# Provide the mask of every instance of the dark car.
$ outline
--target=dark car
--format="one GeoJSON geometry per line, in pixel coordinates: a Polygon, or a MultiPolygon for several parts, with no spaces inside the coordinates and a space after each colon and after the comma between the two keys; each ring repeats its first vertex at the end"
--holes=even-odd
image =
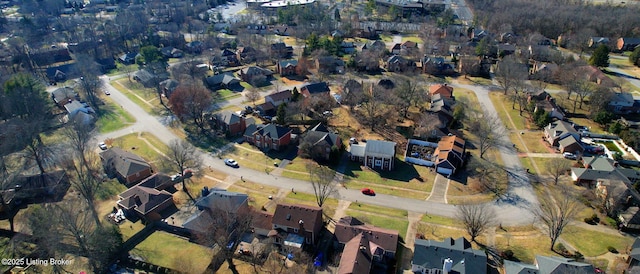
{"type": "Polygon", "coordinates": [[[369,188],[364,188],[360,191],[364,194],[370,196],[374,196],[376,195],[374,190],[369,188]]]}

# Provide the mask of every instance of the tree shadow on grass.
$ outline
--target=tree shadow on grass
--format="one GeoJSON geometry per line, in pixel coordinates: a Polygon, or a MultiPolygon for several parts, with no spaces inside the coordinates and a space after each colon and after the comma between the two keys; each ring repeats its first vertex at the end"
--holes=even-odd
{"type": "Polygon", "coordinates": [[[364,166],[359,162],[350,161],[347,165],[343,174],[348,177],[359,178],[358,173],[365,172],[372,172],[377,174],[384,180],[386,179],[399,181],[408,182],[413,179],[421,180],[420,174],[417,171],[413,165],[397,159],[394,159],[394,166],[393,170],[389,171],[384,171],[376,169],[372,169],[368,167],[364,166]]]}

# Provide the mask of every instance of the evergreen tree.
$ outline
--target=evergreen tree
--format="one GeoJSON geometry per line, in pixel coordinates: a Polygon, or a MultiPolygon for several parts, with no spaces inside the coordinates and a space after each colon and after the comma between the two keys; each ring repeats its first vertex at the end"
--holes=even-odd
{"type": "Polygon", "coordinates": [[[592,55],[589,60],[589,64],[600,68],[601,67],[608,67],[609,65],[609,49],[606,45],[600,44],[596,49],[592,55]]]}
{"type": "Polygon", "coordinates": [[[276,123],[282,125],[286,124],[285,123],[286,113],[286,103],[282,103],[284,104],[279,105],[277,110],[276,117],[276,123]]]}
{"type": "Polygon", "coordinates": [[[640,47],[636,47],[632,53],[631,53],[629,57],[629,61],[634,65],[636,66],[640,66],[640,47]]]}
{"type": "Polygon", "coordinates": [[[334,17],[335,21],[339,22],[341,21],[341,17],[340,14],[339,9],[336,8],[334,13],[334,17]]]}
{"type": "Polygon", "coordinates": [[[294,87],[292,93],[292,101],[295,102],[299,100],[300,94],[297,88],[298,87],[294,87]]]}

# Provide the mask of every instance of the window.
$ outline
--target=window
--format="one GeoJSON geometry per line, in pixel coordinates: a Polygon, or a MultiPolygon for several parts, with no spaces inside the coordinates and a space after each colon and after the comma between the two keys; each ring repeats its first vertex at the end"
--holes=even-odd
{"type": "Polygon", "coordinates": [[[295,228],[293,229],[294,233],[298,233],[299,231],[299,229],[297,228],[295,228]]]}
{"type": "Polygon", "coordinates": [[[380,167],[378,166],[382,166],[382,160],[377,160],[376,158],[375,162],[375,166],[380,167]]]}

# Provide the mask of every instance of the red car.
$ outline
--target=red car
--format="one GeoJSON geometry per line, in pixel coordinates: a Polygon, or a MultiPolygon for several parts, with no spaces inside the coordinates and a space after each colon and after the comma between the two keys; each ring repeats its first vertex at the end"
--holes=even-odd
{"type": "Polygon", "coordinates": [[[374,196],[376,195],[374,190],[369,188],[364,188],[360,191],[364,194],[370,196],[374,196]]]}

